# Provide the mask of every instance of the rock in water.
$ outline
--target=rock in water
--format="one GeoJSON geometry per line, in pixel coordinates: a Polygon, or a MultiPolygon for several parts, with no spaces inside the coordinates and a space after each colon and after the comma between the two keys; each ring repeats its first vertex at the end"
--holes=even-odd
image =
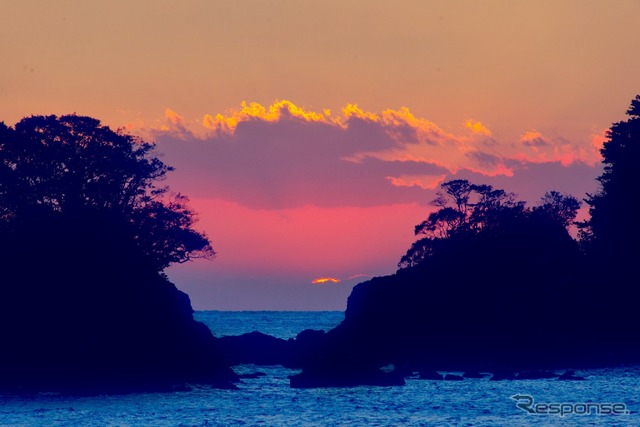
{"type": "Polygon", "coordinates": [[[435,371],[429,370],[425,370],[427,371],[421,371],[419,377],[419,379],[428,380],[443,380],[443,375],[435,371]]]}
{"type": "Polygon", "coordinates": [[[399,386],[405,384],[404,378],[398,375],[393,372],[387,373],[377,369],[370,369],[359,367],[352,367],[350,370],[335,366],[328,369],[319,369],[307,368],[302,373],[295,375],[290,378],[290,386],[293,388],[311,388],[334,387],[351,387],[364,385],[373,386],[399,386]]]}
{"type": "Polygon", "coordinates": [[[568,370],[557,378],[559,379],[557,380],[566,381],[582,381],[586,380],[584,377],[576,375],[574,370],[568,370]]]}
{"type": "Polygon", "coordinates": [[[463,381],[464,379],[464,377],[459,375],[453,374],[447,374],[444,376],[444,380],[447,381],[463,381]]]}

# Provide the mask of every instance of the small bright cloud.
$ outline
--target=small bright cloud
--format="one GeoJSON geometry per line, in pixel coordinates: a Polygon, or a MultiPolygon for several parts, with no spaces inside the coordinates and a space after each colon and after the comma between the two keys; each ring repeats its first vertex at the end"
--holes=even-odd
{"type": "Polygon", "coordinates": [[[526,131],[520,138],[520,142],[524,145],[530,147],[539,147],[548,146],[552,144],[539,132],[535,131],[526,131]]]}
{"type": "Polygon", "coordinates": [[[491,136],[492,134],[490,130],[480,122],[478,121],[471,120],[467,120],[465,123],[465,128],[466,128],[470,129],[473,134],[477,134],[487,136],[491,136]]]}
{"type": "Polygon", "coordinates": [[[339,283],[340,281],[341,280],[336,278],[330,277],[322,277],[314,279],[311,283],[313,284],[317,284],[334,283],[339,283]]]}

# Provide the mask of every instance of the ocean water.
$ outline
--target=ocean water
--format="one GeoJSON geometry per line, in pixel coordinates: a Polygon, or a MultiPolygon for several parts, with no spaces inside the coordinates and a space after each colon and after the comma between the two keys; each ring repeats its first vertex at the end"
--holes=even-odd
{"type": "MultiPolygon", "coordinates": [[[[238,373],[265,372],[267,376],[243,380],[238,390],[220,390],[196,385],[188,391],[107,396],[73,397],[49,394],[32,396],[0,396],[0,425],[5,426],[236,426],[457,426],[575,426],[579,425],[612,426],[640,426],[640,367],[577,371],[586,381],[531,380],[493,382],[486,379],[467,379],[463,381],[430,381],[409,378],[404,387],[365,387],[303,390],[289,388],[288,376],[299,372],[275,366],[270,367],[243,365],[235,368],[238,373]],[[582,403],[622,403],[630,413],[623,415],[605,415],[568,413],[564,415],[532,414],[518,408],[511,395],[531,395],[536,403],[564,404],[564,412],[583,410],[582,403]]],[[[198,312],[196,317],[211,327],[216,335],[237,334],[256,330],[289,339],[304,329],[325,329],[339,323],[342,313],[240,312],[198,312]]]]}
{"type": "Polygon", "coordinates": [[[336,311],[312,311],[308,312],[292,311],[197,311],[193,314],[195,319],[207,325],[217,337],[233,335],[239,335],[250,332],[257,331],[282,339],[295,338],[297,334],[306,329],[329,330],[338,325],[344,318],[344,312],[336,311]]]}

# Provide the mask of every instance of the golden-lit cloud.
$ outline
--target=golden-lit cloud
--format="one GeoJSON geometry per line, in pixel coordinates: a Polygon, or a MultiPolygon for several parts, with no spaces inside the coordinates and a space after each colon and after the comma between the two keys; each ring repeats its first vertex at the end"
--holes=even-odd
{"type": "MultiPolygon", "coordinates": [[[[545,170],[550,165],[566,168],[582,164],[593,166],[601,160],[598,151],[605,137],[594,134],[593,140],[569,141],[557,135],[550,136],[535,130],[524,131],[515,141],[501,140],[479,120],[467,120],[456,130],[445,130],[432,121],[414,114],[407,107],[371,112],[352,102],[336,113],[326,110],[312,110],[295,104],[288,100],[281,100],[267,106],[256,103],[241,102],[240,107],[222,113],[205,115],[203,119],[186,119],[171,109],[165,109],[165,123],[151,130],[151,137],[158,142],[158,149],[178,172],[174,175],[193,188],[191,192],[199,197],[216,197],[260,209],[282,209],[308,205],[324,207],[352,206],[361,207],[411,203],[428,204],[440,184],[446,180],[471,174],[476,182],[511,179],[515,184],[525,172],[534,169],[545,170]],[[196,144],[176,143],[180,141],[200,141],[196,144]]],[[[548,189],[540,189],[537,199],[548,189]]],[[[526,182],[527,188],[532,189],[531,182],[526,182]]]]}
{"type": "Polygon", "coordinates": [[[360,119],[368,120],[373,122],[377,122],[379,120],[379,116],[373,113],[364,111],[357,106],[357,104],[348,104],[342,109],[343,117],[346,119],[353,117],[360,119]]]}
{"type": "MultiPolygon", "coordinates": [[[[215,115],[205,114],[202,120],[202,126],[208,130],[233,134],[239,123],[252,121],[275,122],[282,120],[296,120],[304,122],[314,122],[337,127],[348,128],[350,120],[359,120],[375,124],[382,128],[400,142],[432,141],[440,137],[456,138],[452,135],[448,135],[434,123],[423,118],[415,117],[408,108],[402,106],[399,110],[388,109],[378,114],[361,109],[357,104],[348,104],[342,108],[341,115],[332,116],[330,111],[325,109],[321,112],[310,111],[298,106],[289,100],[279,100],[268,106],[264,106],[255,102],[250,103],[243,101],[239,109],[231,109],[223,114],[219,113],[215,115]]],[[[183,119],[174,112],[168,109],[164,114],[171,124],[182,124],[183,119]]],[[[170,129],[166,126],[162,130],[170,129]]]]}
{"type": "Polygon", "coordinates": [[[239,110],[231,110],[226,115],[220,114],[213,116],[206,114],[203,119],[203,126],[209,129],[229,133],[233,133],[239,122],[255,120],[261,120],[267,122],[276,122],[284,118],[291,118],[309,122],[334,123],[339,123],[327,118],[330,111],[326,110],[322,113],[307,111],[288,100],[280,100],[267,107],[255,102],[248,103],[243,101],[239,110]]]}
{"type": "Polygon", "coordinates": [[[471,120],[467,120],[465,123],[465,128],[466,128],[470,129],[472,133],[481,135],[486,136],[492,136],[492,134],[490,130],[480,122],[478,121],[471,120]]]}
{"type": "Polygon", "coordinates": [[[340,281],[340,279],[331,277],[321,277],[315,279],[310,283],[314,284],[318,284],[335,283],[339,283],[340,281]]]}

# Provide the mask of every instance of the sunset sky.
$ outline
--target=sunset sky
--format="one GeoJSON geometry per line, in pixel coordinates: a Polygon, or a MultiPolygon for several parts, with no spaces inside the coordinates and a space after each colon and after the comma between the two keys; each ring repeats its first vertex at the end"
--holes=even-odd
{"type": "Polygon", "coordinates": [[[28,114],[76,114],[93,116],[107,124],[155,142],[164,162],[176,168],[167,181],[173,190],[188,195],[199,217],[198,228],[209,234],[218,257],[169,268],[168,274],[178,287],[190,295],[194,309],[342,310],[353,285],[372,276],[393,273],[399,260],[414,239],[413,227],[427,216],[437,185],[451,178],[464,178],[513,191],[533,204],[552,188],[581,198],[597,189],[603,133],[613,122],[622,120],[632,98],[640,92],[640,0],[592,1],[455,1],[203,1],[50,1],[0,0],[0,120],[11,126],[28,114]]]}

